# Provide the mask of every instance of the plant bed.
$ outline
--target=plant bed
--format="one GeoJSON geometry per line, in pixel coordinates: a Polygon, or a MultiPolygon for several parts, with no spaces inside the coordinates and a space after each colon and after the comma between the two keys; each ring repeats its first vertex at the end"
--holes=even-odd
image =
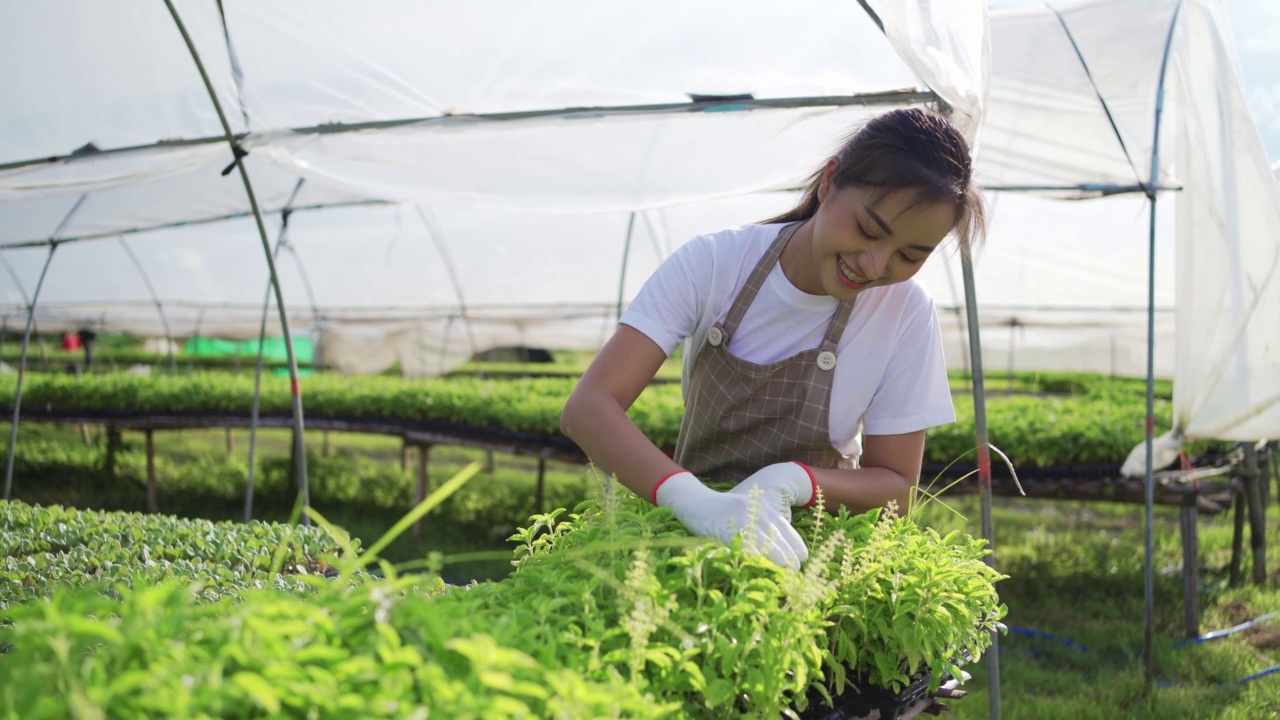
{"type": "Polygon", "coordinates": [[[845,687],[843,692],[828,699],[818,688],[812,688],[807,692],[808,708],[798,714],[800,720],[842,720],[878,718],[882,720],[904,720],[924,712],[935,705],[937,696],[930,692],[932,673],[922,672],[915,676],[907,686],[897,690],[869,683],[863,678],[855,676],[845,687]]]}
{"type": "MultiPolygon", "coordinates": [[[[794,522],[811,549],[810,559],[799,572],[777,567],[736,540],[728,546],[689,536],[672,514],[624,490],[540,516],[515,535],[514,572],[504,580],[450,588],[437,577],[397,575],[388,564],[381,579],[360,571],[393,536],[467,480],[465,473],[449,482],[363,554],[349,546],[342,531],[333,531],[343,556],[325,559],[340,570],[338,579],[299,573],[300,588],[286,592],[270,586],[203,599],[188,584],[173,580],[101,592],[101,585],[65,586],[45,598],[0,610],[0,641],[13,649],[0,658],[0,685],[17,689],[8,706],[13,717],[66,718],[71,707],[143,717],[159,706],[189,716],[477,717],[656,718],[799,717],[837,690],[842,702],[852,687],[880,686],[899,697],[917,691],[917,674],[925,672],[925,694],[909,706],[931,705],[941,677],[982,654],[1005,612],[993,588],[1001,576],[982,562],[987,544],[958,533],[940,534],[892,513],[803,512],[794,522]]],[[[874,713],[897,715],[899,709],[881,703],[874,713]]]]}

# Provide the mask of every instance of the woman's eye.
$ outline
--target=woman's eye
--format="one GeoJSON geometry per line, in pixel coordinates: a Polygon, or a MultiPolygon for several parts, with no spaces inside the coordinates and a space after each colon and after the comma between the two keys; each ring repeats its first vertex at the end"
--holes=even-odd
{"type": "Polygon", "coordinates": [[[899,257],[906,262],[910,264],[916,264],[920,263],[924,259],[919,259],[913,258],[905,253],[899,253],[899,257]]]}
{"type": "Polygon", "coordinates": [[[864,224],[860,223],[856,223],[859,231],[866,239],[871,240],[878,240],[879,238],[873,235],[866,230],[864,224]]]}

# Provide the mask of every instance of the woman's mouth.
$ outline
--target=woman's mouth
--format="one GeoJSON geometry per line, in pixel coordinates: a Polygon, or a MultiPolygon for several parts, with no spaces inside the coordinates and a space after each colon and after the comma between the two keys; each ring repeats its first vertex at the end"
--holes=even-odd
{"type": "Polygon", "coordinates": [[[838,276],[842,283],[853,290],[863,290],[873,282],[862,277],[848,264],[838,255],[836,259],[837,263],[838,276]]]}

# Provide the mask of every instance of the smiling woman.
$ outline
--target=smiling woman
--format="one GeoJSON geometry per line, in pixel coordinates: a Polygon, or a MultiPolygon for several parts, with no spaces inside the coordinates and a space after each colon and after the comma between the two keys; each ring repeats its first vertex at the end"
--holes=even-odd
{"type": "Polygon", "coordinates": [[[945,117],[916,107],[883,113],[864,124],[813,174],[798,206],[773,219],[695,238],[670,257],[648,281],[621,320],[621,326],[585,373],[563,410],[562,429],[597,463],[642,497],[671,509],[691,533],[730,542],[740,528],[754,527],[754,545],[777,563],[796,568],[809,551],[788,523],[793,506],[809,506],[821,495],[827,507],[860,511],[894,504],[906,508],[920,474],[926,428],[954,421],[933,300],[912,278],[950,232],[965,250],[981,236],[985,226],[984,204],[972,180],[972,164],[967,141],[945,117]],[[662,452],[626,415],[664,360],[685,342],[684,385],[685,412],[673,457],[662,452]],[[712,491],[703,480],[738,484],[727,492],[712,491]]]}

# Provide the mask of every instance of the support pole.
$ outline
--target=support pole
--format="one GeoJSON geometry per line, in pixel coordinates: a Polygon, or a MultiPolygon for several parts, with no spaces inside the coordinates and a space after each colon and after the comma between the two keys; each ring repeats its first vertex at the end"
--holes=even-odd
{"type": "Polygon", "coordinates": [[[1180,518],[1183,549],[1183,570],[1186,634],[1189,639],[1198,638],[1200,631],[1198,532],[1198,511],[1194,495],[1189,495],[1183,500],[1180,510],[1180,518]]]}
{"type": "MultiPolygon", "coordinates": [[[[985,391],[975,282],[971,255],[968,248],[962,248],[961,253],[963,282],[965,294],[972,380],[977,452],[978,478],[980,492],[982,532],[991,552],[983,558],[988,566],[995,568],[995,543],[992,510],[991,470],[985,407],[985,391]]],[[[999,643],[998,630],[991,630],[991,644],[986,653],[986,663],[988,674],[989,718],[995,720],[1001,718],[1000,689],[999,643]]]]}
{"type": "Polygon", "coordinates": [[[18,429],[20,416],[23,385],[25,376],[26,360],[38,297],[51,262],[58,246],[51,240],[48,254],[28,308],[28,315],[21,347],[11,422],[11,427],[5,476],[4,491],[4,500],[10,499],[18,429]]]}
{"type": "MultiPolygon", "coordinates": [[[[186,376],[190,376],[194,368],[194,358],[197,353],[195,351],[200,346],[201,334],[201,330],[204,314],[206,309],[202,307],[198,312],[196,321],[194,326],[192,338],[195,342],[192,348],[193,352],[188,357],[188,363],[186,369],[186,376]]],[[[171,362],[171,371],[176,377],[176,363],[171,362]]]]}
{"type": "Polygon", "coordinates": [[[625,282],[629,257],[636,217],[636,212],[630,212],[622,257],[615,316],[615,322],[620,320],[624,298],[625,288],[625,282]]]}
{"type": "Polygon", "coordinates": [[[244,520],[247,524],[252,519],[252,509],[254,490],[254,477],[255,473],[257,434],[260,412],[260,399],[261,379],[264,362],[264,346],[267,318],[269,310],[271,292],[268,288],[264,302],[258,339],[259,343],[259,348],[256,359],[253,396],[251,402],[251,413],[248,444],[247,473],[244,507],[244,520]]]}
{"type": "Polygon", "coordinates": [[[269,271],[271,284],[275,294],[287,353],[292,399],[295,447],[298,459],[297,466],[297,479],[303,510],[301,521],[303,525],[310,525],[310,518],[306,510],[310,507],[304,434],[303,411],[297,364],[284,301],[272,252],[260,210],[243,159],[247,152],[241,147],[228,122],[220,102],[198,52],[172,0],[164,1],[195,63],[223,129],[225,138],[233,153],[233,165],[241,177],[253,214],[269,271]]]}
{"type": "Polygon", "coordinates": [[[154,441],[152,428],[145,428],[144,433],[145,439],[146,473],[147,491],[146,495],[148,512],[153,513],[158,512],[158,505],[157,482],[154,460],[154,441]]]}
{"type": "Polygon", "coordinates": [[[425,205],[416,205],[415,209],[429,236],[435,245],[455,295],[458,299],[460,316],[464,323],[471,353],[473,357],[479,352],[469,310],[465,298],[464,292],[442,230],[436,222],[434,216],[425,205]]]}
{"type": "Polygon", "coordinates": [[[1232,548],[1228,571],[1230,587],[1238,587],[1241,583],[1241,575],[1240,566],[1243,548],[1243,541],[1247,502],[1246,497],[1246,489],[1240,478],[1233,478],[1232,485],[1232,498],[1234,506],[1233,521],[1232,548]]]}
{"type": "MultiPolygon", "coordinates": [[[[244,520],[247,524],[251,519],[253,499],[257,433],[260,411],[260,398],[261,380],[264,364],[265,342],[266,327],[272,293],[270,283],[263,294],[265,294],[258,338],[259,348],[256,356],[253,397],[251,403],[251,414],[249,438],[247,478],[246,482],[244,520]]],[[[290,214],[289,208],[295,199],[303,183],[303,179],[298,180],[282,213],[282,223],[273,254],[278,255],[285,242],[290,214]]],[[[309,524],[309,517],[304,515],[302,519],[304,524],[309,524]]]]}
{"type": "MultiPolygon", "coordinates": [[[[134,252],[123,235],[118,235],[118,240],[140,275],[149,293],[163,327],[166,341],[166,354],[168,355],[171,373],[176,374],[176,360],[174,352],[175,345],[169,324],[161,301],[140,260],[134,252]]],[[[203,308],[200,315],[201,319],[203,315],[203,308]]],[[[197,328],[201,321],[197,320],[197,328]]]]}
{"type": "MultiPolygon", "coordinates": [[[[10,264],[0,251],[0,263],[5,269],[13,281],[15,286],[22,296],[24,305],[30,306],[31,302],[20,280],[10,264]]],[[[43,367],[46,372],[50,369],[42,335],[39,330],[38,325],[33,323],[32,330],[37,339],[37,343],[43,367]]],[[[0,335],[7,335],[7,324],[8,316],[5,314],[3,331],[0,335]]]]}
{"type": "MultiPolygon", "coordinates": [[[[428,457],[431,444],[421,443],[417,445],[417,472],[415,498],[415,507],[425,501],[430,489],[428,471],[428,457]]],[[[422,539],[424,527],[420,518],[414,524],[414,534],[417,539],[422,539]]]]}
{"type": "Polygon", "coordinates": [[[1259,469],[1256,447],[1253,442],[1245,442],[1243,446],[1244,454],[1244,490],[1250,528],[1250,538],[1252,561],[1252,582],[1259,587],[1266,585],[1266,540],[1265,509],[1262,486],[1262,474],[1259,469]]]}
{"type": "Polygon", "coordinates": [[[537,465],[537,475],[535,493],[534,512],[540,514],[544,512],[546,458],[545,453],[539,455],[537,465]]]}
{"type": "Polygon", "coordinates": [[[1149,199],[1147,346],[1147,390],[1144,487],[1145,554],[1144,569],[1144,639],[1143,652],[1145,679],[1149,686],[1155,682],[1154,651],[1154,483],[1153,474],[1154,404],[1155,282],[1156,275],[1155,258],[1157,193],[1160,165],[1159,153],[1161,121],[1164,101],[1164,85],[1172,40],[1182,5],[1180,0],[1173,13],[1167,35],[1159,74],[1152,141],[1152,154],[1146,191],[1149,199]]]}
{"type": "Polygon", "coordinates": [[[1153,446],[1154,434],[1154,352],[1155,253],[1156,198],[1153,192],[1150,198],[1148,265],[1147,370],[1145,444],[1144,499],[1144,633],[1143,654],[1145,679],[1149,686],[1155,681],[1154,659],[1154,512],[1153,446]]]}

